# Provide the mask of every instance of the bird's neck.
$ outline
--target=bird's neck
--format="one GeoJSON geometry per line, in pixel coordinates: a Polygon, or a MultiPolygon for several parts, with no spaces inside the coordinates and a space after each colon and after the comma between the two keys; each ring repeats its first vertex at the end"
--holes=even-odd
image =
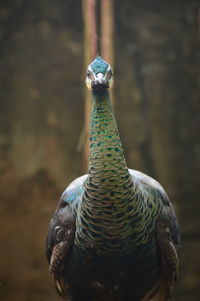
{"type": "MultiPolygon", "coordinates": [[[[133,201],[136,186],[127,168],[118,131],[115,119],[112,110],[108,92],[101,95],[93,95],[93,103],[91,113],[90,152],[88,176],[84,184],[84,190],[81,203],[79,209],[77,219],[77,229],[75,243],[85,250],[88,241],[98,247],[98,254],[117,252],[123,248],[123,240],[127,235],[131,234],[131,227],[127,227],[127,214],[135,214],[138,201],[133,201]]],[[[133,223],[133,217],[131,217],[131,223],[133,223]]]]}
{"type": "Polygon", "coordinates": [[[106,91],[100,95],[93,93],[93,101],[91,113],[90,145],[89,170],[89,177],[93,183],[93,184],[98,185],[105,189],[111,187],[120,185],[123,178],[125,182],[130,175],[129,174],[124,156],[115,118],[113,114],[110,100],[109,93],[106,91]]]}

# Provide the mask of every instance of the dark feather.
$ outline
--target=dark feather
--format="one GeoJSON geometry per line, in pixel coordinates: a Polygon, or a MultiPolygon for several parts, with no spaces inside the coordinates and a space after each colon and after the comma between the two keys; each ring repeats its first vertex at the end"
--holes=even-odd
{"type": "Polygon", "coordinates": [[[49,271],[56,284],[57,290],[61,297],[74,301],[170,301],[171,295],[178,276],[179,263],[176,248],[180,243],[180,237],[177,219],[171,203],[166,193],[160,184],[152,178],[138,171],[127,168],[115,119],[112,112],[108,89],[111,81],[112,73],[111,67],[98,56],[88,68],[86,82],[93,94],[93,104],[91,112],[90,153],[90,161],[88,174],[78,178],[69,185],[63,194],[53,217],[50,223],[46,246],[46,252],[49,263],[49,271]]]}

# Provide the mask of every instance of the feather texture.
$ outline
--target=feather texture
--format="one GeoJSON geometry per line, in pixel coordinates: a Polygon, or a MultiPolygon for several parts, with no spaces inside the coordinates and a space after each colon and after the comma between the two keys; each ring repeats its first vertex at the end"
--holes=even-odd
{"type": "Polygon", "coordinates": [[[103,300],[116,301],[169,301],[178,275],[178,258],[176,250],[176,245],[180,244],[180,238],[177,220],[172,206],[166,193],[160,184],[150,177],[138,171],[127,168],[116,122],[112,111],[108,89],[111,78],[110,66],[99,57],[88,67],[87,80],[88,87],[92,87],[93,99],[91,114],[90,150],[89,169],[88,174],[78,178],[69,185],[63,194],[50,224],[46,250],[50,266],[50,273],[56,284],[58,292],[62,297],[66,297],[73,301],[99,301],[103,300]]]}

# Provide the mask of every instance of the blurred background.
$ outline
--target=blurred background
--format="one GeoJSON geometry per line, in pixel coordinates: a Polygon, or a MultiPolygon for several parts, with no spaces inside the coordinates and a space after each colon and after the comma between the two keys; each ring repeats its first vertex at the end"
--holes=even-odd
{"type": "MultiPolygon", "coordinates": [[[[60,300],[49,277],[45,253],[45,240],[50,218],[63,191],[70,181],[82,174],[82,153],[77,151],[84,120],[84,101],[83,22],[81,7],[81,1],[63,0],[17,1],[1,0],[0,5],[0,225],[0,299],[8,301],[45,301],[60,300]]],[[[114,87],[115,111],[127,161],[129,167],[140,170],[156,178],[166,189],[175,207],[180,222],[182,235],[181,266],[180,279],[175,293],[177,301],[200,301],[200,196],[199,192],[200,188],[200,106],[198,80],[199,64],[200,5],[198,0],[151,1],[115,0],[115,83],[114,87]]]]}

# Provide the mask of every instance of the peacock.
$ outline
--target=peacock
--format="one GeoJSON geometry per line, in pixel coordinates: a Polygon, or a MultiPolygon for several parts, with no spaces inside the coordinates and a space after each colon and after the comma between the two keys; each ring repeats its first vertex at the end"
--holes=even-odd
{"type": "Polygon", "coordinates": [[[172,292],[178,276],[179,264],[177,248],[180,244],[180,236],[178,222],[172,205],[165,191],[159,183],[151,177],[139,171],[127,168],[120,138],[110,99],[109,90],[112,84],[113,74],[111,66],[98,55],[88,67],[86,77],[86,84],[92,94],[92,99],[90,130],[90,150],[88,174],[82,176],[74,180],[63,193],[50,223],[46,243],[46,252],[49,263],[49,272],[55,282],[57,290],[61,297],[74,301],[171,301],[172,292]]]}

